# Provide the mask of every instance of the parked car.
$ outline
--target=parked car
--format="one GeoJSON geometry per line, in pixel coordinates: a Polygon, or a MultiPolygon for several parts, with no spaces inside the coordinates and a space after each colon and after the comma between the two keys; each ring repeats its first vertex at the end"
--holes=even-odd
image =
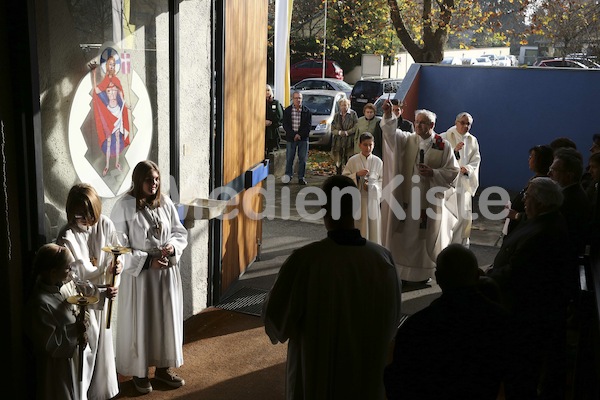
{"type": "Polygon", "coordinates": [[[480,57],[488,58],[491,62],[491,65],[497,65],[499,58],[499,57],[494,54],[485,54],[480,57]]]}
{"type": "Polygon", "coordinates": [[[471,58],[464,58],[463,61],[463,65],[478,65],[491,66],[492,62],[489,58],[485,57],[473,57],[471,58]]]}
{"type": "MultiPolygon", "coordinates": [[[[318,78],[323,76],[323,60],[311,59],[307,59],[296,63],[290,67],[290,75],[291,83],[294,84],[306,78],[318,78]]],[[[344,76],[342,68],[334,60],[326,60],[325,77],[343,80],[344,76]]]]}
{"type": "MultiPolygon", "coordinates": [[[[339,112],[338,100],[346,97],[345,93],[340,91],[320,90],[307,90],[302,92],[303,98],[302,104],[311,110],[312,116],[311,130],[309,134],[309,144],[321,146],[329,148],[331,145],[332,136],[331,135],[331,125],[335,114],[339,112]]],[[[286,143],[284,130],[282,126],[279,130],[281,141],[284,145],[286,143]]]]}
{"type": "Polygon", "coordinates": [[[307,78],[297,83],[290,88],[290,100],[294,91],[317,90],[326,90],[341,91],[345,93],[347,98],[349,98],[353,87],[344,81],[342,80],[331,78],[307,78]]]}
{"type": "Polygon", "coordinates": [[[496,65],[501,66],[512,66],[512,62],[510,57],[502,55],[498,57],[498,60],[496,65]]]}
{"type": "Polygon", "coordinates": [[[385,95],[378,98],[374,104],[374,105],[376,109],[376,116],[383,116],[383,107],[384,101],[390,99],[394,99],[395,97],[395,93],[391,93],[385,95]]]}
{"type": "Polygon", "coordinates": [[[595,61],[589,58],[583,57],[568,57],[565,59],[569,60],[573,60],[581,63],[585,65],[586,67],[591,68],[600,68],[600,64],[599,64],[595,61]]]}
{"type": "Polygon", "coordinates": [[[462,65],[462,59],[459,57],[445,57],[440,63],[440,64],[455,65],[462,65]]]}
{"type": "Polygon", "coordinates": [[[368,103],[375,103],[377,99],[383,95],[394,97],[403,79],[377,78],[370,78],[368,79],[359,80],[354,86],[350,96],[351,104],[351,108],[356,112],[359,117],[363,115],[363,107],[368,103]]]}
{"type": "Polygon", "coordinates": [[[535,65],[533,66],[542,67],[567,68],[580,68],[587,69],[588,67],[578,61],[568,59],[556,58],[553,59],[548,59],[539,61],[533,64],[535,65]]]}

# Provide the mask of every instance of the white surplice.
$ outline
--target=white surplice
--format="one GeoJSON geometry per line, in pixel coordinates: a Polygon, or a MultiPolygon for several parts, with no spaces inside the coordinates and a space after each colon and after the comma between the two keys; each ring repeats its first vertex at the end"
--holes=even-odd
{"type": "Polygon", "coordinates": [[[149,366],[164,367],[180,367],[183,363],[183,296],[179,260],[187,244],[187,231],[181,223],[175,206],[169,198],[161,194],[161,206],[155,209],[162,227],[158,239],[154,235],[155,229],[143,212],[136,209],[136,199],[127,193],[115,204],[111,216],[117,230],[125,232],[129,237],[133,252],[120,257],[124,267],[119,288],[116,349],[117,359],[117,371],[123,375],[145,377],[149,366]],[[168,244],[174,245],[175,254],[169,258],[170,267],[166,269],[143,269],[149,252],[168,244]]]}
{"type": "MultiPolygon", "coordinates": [[[[84,362],[81,399],[98,400],[110,399],[118,394],[119,390],[115,362],[115,355],[113,347],[112,329],[106,329],[106,302],[105,291],[101,289],[98,303],[88,307],[89,317],[89,325],[86,331],[89,345],[84,353],[84,362]]],[[[73,268],[81,279],[89,280],[95,285],[103,285],[109,283],[112,276],[108,272],[113,256],[106,252],[102,251],[102,247],[107,245],[111,234],[115,231],[114,225],[108,217],[101,215],[98,222],[86,230],[82,230],[76,225],[67,225],[60,230],[57,239],[57,244],[68,247],[77,263],[73,264],[73,268]]]]}
{"type": "Polygon", "coordinates": [[[382,219],[382,244],[391,251],[401,279],[412,282],[420,282],[432,277],[435,266],[435,261],[440,251],[450,243],[453,224],[441,224],[451,219],[444,204],[444,193],[453,186],[459,171],[458,165],[450,145],[438,135],[433,134],[429,139],[423,140],[415,133],[404,132],[397,129],[396,117],[392,114],[390,119],[383,118],[380,125],[383,133],[383,149],[385,162],[383,170],[382,219]],[[433,169],[433,177],[420,177],[417,166],[420,156],[420,150],[423,150],[425,164],[433,169]]]}
{"type": "Polygon", "coordinates": [[[380,158],[372,154],[367,157],[360,153],[351,157],[348,161],[343,171],[343,175],[348,176],[355,181],[361,195],[361,212],[357,227],[360,231],[362,236],[367,239],[376,243],[381,244],[381,221],[380,206],[383,163],[380,158]],[[358,177],[355,173],[366,168],[369,172],[368,180],[363,177],[358,177]],[[366,179],[369,182],[365,183],[366,179]]]}
{"type": "Polygon", "coordinates": [[[446,199],[449,209],[457,221],[453,229],[452,243],[458,243],[469,247],[469,241],[472,224],[472,200],[479,186],[479,171],[481,159],[478,141],[469,131],[462,136],[456,129],[455,125],[444,133],[440,135],[449,142],[453,149],[461,142],[464,142],[464,146],[459,152],[460,159],[458,160],[459,166],[464,167],[467,171],[467,175],[460,173],[457,179],[456,186],[446,193],[446,199]]]}

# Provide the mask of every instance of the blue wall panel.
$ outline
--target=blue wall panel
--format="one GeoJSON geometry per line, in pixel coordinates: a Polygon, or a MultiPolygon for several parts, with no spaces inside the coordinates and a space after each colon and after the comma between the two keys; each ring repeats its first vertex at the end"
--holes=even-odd
{"type": "Polygon", "coordinates": [[[435,129],[439,134],[454,125],[454,118],[460,111],[467,111],[475,117],[472,132],[480,142],[482,161],[480,178],[482,187],[499,186],[513,190],[520,190],[532,174],[528,168],[528,149],[536,145],[548,143],[557,137],[566,136],[573,140],[584,157],[584,164],[587,165],[592,134],[600,132],[600,70],[578,70],[572,69],[489,67],[426,65],[414,65],[420,73],[417,108],[425,108],[437,113],[438,119],[435,129]]]}

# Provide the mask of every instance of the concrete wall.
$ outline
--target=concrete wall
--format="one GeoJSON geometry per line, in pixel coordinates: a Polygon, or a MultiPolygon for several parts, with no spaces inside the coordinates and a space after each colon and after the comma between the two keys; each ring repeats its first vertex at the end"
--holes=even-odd
{"type": "MultiPolygon", "coordinates": [[[[397,97],[402,97],[413,84],[418,93],[416,104],[410,104],[410,108],[426,108],[438,114],[436,132],[441,133],[454,125],[455,115],[465,110],[473,115],[474,123],[471,131],[479,140],[482,156],[481,187],[498,186],[513,190],[520,190],[532,175],[528,168],[528,150],[535,145],[547,144],[555,138],[565,136],[572,139],[584,156],[584,164],[587,165],[592,134],[600,132],[600,97],[597,92],[600,85],[600,70],[559,69],[528,67],[491,67],[427,65],[414,64],[409,72],[415,79],[405,79],[397,97]]],[[[407,116],[413,121],[415,116],[407,116]]]]}
{"type": "MultiPolygon", "coordinates": [[[[210,173],[210,142],[212,137],[211,114],[211,82],[212,78],[211,55],[211,0],[181,2],[179,16],[181,45],[180,50],[180,138],[181,142],[180,157],[180,190],[181,198],[208,198],[210,173]]],[[[188,228],[189,245],[181,267],[184,290],[184,319],[206,308],[208,276],[208,220],[195,221],[194,226],[188,228]]]]}

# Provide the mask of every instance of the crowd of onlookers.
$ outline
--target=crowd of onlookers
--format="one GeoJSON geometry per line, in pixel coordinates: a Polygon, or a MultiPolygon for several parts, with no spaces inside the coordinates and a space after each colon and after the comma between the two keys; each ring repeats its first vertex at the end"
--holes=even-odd
{"type": "MultiPolygon", "coordinates": [[[[383,117],[357,135],[358,119],[346,105],[334,121],[334,141],[332,156],[342,176],[332,176],[322,186],[328,196],[325,219],[328,238],[296,251],[284,264],[263,309],[266,330],[273,343],[288,341],[287,398],[423,399],[496,399],[500,395],[507,399],[567,399],[567,330],[578,319],[580,263],[592,243],[596,225],[596,208],[600,175],[600,135],[594,135],[588,165],[572,140],[563,138],[529,149],[529,167],[534,175],[509,204],[502,245],[488,270],[481,269],[468,245],[469,218],[458,228],[456,222],[443,232],[429,230],[434,223],[423,215],[391,223],[392,213],[386,213],[380,196],[372,208],[363,191],[373,179],[371,171],[385,183],[399,173],[411,183],[391,195],[401,204],[415,200],[400,192],[416,188],[429,188],[421,182],[449,182],[445,201],[458,187],[457,179],[464,178],[463,187],[469,187],[468,178],[477,172],[480,156],[465,152],[477,143],[466,140],[474,119],[467,113],[458,114],[455,126],[439,137],[433,130],[436,115],[426,110],[416,111],[414,129],[399,127],[403,120],[392,114],[392,102],[386,102],[383,117]],[[420,312],[408,317],[393,335],[399,323],[400,288],[428,276],[428,268],[422,268],[433,254],[432,270],[442,291],[441,296],[420,312]],[[332,188],[356,188],[361,194],[361,218],[356,225],[348,208],[337,222],[331,219],[332,188]],[[383,226],[373,234],[362,218],[372,210],[383,226]],[[386,359],[387,347],[395,334],[392,360],[386,359]],[[389,284],[390,275],[395,269],[397,286],[389,284]],[[367,163],[377,150],[379,163],[367,163]],[[353,140],[360,148],[352,150],[353,140]],[[428,245],[430,238],[438,247],[428,245]],[[372,246],[372,240],[384,246],[372,246]]],[[[461,192],[471,199],[478,182],[461,192]]],[[[459,212],[472,205],[463,203],[455,210],[459,212]]]]}

